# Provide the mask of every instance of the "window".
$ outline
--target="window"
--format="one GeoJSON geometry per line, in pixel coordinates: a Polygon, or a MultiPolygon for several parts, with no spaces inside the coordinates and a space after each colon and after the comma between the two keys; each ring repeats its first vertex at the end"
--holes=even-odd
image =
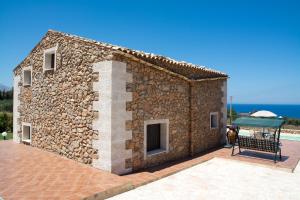
{"type": "Polygon", "coordinates": [[[160,134],[161,125],[159,124],[149,124],[151,125],[147,125],[147,152],[162,148],[160,146],[160,142],[161,132],[160,134]]]}
{"type": "Polygon", "coordinates": [[[26,142],[31,143],[31,124],[27,123],[23,123],[22,126],[22,141],[26,142]]]}
{"type": "Polygon", "coordinates": [[[54,53],[50,54],[51,56],[51,63],[50,68],[53,69],[54,69],[55,61],[55,54],[54,53]]]}
{"type": "Polygon", "coordinates": [[[24,68],[23,71],[23,86],[31,86],[32,82],[32,67],[30,66],[31,67],[24,68]]]}
{"type": "Polygon", "coordinates": [[[218,113],[216,112],[212,113],[210,113],[210,128],[213,129],[218,128],[218,113]]]}
{"type": "Polygon", "coordinates": [[[56,68],[56,54],[57,46],[52,48],[51,48],[44,51],[44,60],[43,67],[44,71],[46,71],[55,70],[56,68]]]}
{"type": "Polygon", "coordinates": [[[168,152],[169,150],[169,121],[170,120],[167,119],[163,120],[151,120],[145,121],[144,130],[145,131],[144,144],[145,157],[157,154],[164,152],[168,152]]]}

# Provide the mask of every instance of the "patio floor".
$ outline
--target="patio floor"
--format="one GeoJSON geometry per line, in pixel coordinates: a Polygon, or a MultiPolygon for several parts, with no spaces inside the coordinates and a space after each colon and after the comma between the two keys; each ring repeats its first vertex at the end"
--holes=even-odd
{"type": "MultiPolygon", "coordinates": [[[[251,200],[255,199],[260,200],[295,200],[300,198],[300,175],[299,171],[292,173],[263,166],[257,166],[244,162],[230,159],[214,158],[206,162],[194,166],[167,177],[110,198],[112,200],[154,200],[165,200],[169,199],[174,200],[179,200],[183,199],[194,200],[202,199],[211,200],[219,199],[228,200],[251,200]]],[[[300,168],[299,164],[297,170],[300,168]]]]}
{"type": "Polygon", "coordinates": [[[168,163],[158,166],[127,175],[125,176],[130,179],[133,185],[136,187],[143,185],[170,175],[198,164],[209,160],[216,157],[237,160],[246,162],[255,165],[261,165],[286,171],[292,172],[297,165],[300,158],[300,142],[285,140],[281,140],[282,146],[282,161],[279,161],[276,163],[273,162],[274,154],[260,152],[241,149],[242,153],[238,155],[238,149],[235,150],[235,155],[231,156],[232,149],[224,148],[215,149],[201,154],[195,155],[194,157],[190,158],[183,159],[168,163]]]}
{"type": "Polygon", "coordinates": [[[300,142],[282,140],[283,145],[282,150],[283,160],[274,164],[272,154],[267,154],[247,151],[243,150],[242,155],[231,156],[231,149],[222,148],[203,153],[190,158],[183,159],[127,175],[121,176],[114,175],[110,173],[95,169],[91,167],[40,149],[20,144],[16,144],[11,141],[1,141],[0,144],[0,177],[0,196],[6,200],[13,199],[74,199],[81,199],[89,197],[88,199],[102,199],[117,194],[162,178],[204,162],[216,157],[243,161],[255,165],[261,165],[286,171],[292,171],[296,167],[300,157],[300,142]]]}
{"type": "Polygon", "coordinates": [[[104,171],[98,170],[88,166],[49,152],[21,144],[17,144],[10,141],[0,141],[0,196],[6,200],[14,199],[18,200],[25,199],[35,200],[36,199],[70,199],[74,200],[89,197],[89,199],[102,198],[123,192],[133,187],[125,177],[121,177],[104,171]]]}

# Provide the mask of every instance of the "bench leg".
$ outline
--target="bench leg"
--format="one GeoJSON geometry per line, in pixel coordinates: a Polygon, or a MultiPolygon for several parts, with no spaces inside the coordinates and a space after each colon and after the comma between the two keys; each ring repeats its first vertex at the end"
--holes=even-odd
{"type": "Polygon", "coordinates": [[[232,148],[232,152],[231,156],[235,155],[234,154],[235,143],[234,145],[233,143],[232,148]]]}
{"type": "Polygon", "coordinates": [[[282,160],[281,150],[280,148],[279,155],[280,160],[282,160]]]}
{"type": "Polygon", "coordinates": [[[277,150],[274,157],[274,163],[276,163],[277,157],[277,150]]]}
{"type": "Polygon", "coordinates": [[[241,153],[240,145],[240,141],[241,140],[237,139],[238,143],[239,153],[241,153]]]}

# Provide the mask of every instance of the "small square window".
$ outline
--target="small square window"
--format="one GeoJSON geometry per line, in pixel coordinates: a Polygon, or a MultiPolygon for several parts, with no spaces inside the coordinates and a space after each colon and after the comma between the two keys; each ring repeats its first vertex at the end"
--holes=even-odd
{"type": "Polygon", "coordinates": [[[45,50],[44,53],[44,62],[43,67],[44,71],[46,71],[55,70],[56,68],[56,53],[57,47],[53,47],[53,48],[45,50]]]}
{"type": "Polygon", "coordinates": [[[31,130],[32,132],[31,128],[31,124],[25,123],[23,123],[22,128],[22,141],[25,142],[31,143],[31,130]]]}
{"type": "Polygon", "coordinates": [[[214,112],[216,113],[210,113],[210,128],[213,129],[218,128],[218,113],[214,112]]]}
{"type": "Polygon", "coordinates": [[[32,68],[30,67],[26,67],[28,68],[24,68],[23,71],[23,86],[31,86],[32,82],[32,68]]]}

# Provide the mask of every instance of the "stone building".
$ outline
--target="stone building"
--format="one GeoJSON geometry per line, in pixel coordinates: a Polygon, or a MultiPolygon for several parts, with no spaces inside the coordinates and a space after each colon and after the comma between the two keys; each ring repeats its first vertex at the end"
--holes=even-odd
{"type": "Polygon", "coordinates": [[[118,174],[122,174],[195,154],[220,145],[224,142],[226,121],[226,107],[227,75],[223,73],[203,67],[157,55],[137,51],[55,31],[49,30],[39,43],[35,46],[28,56],[14,69],[14,125],[13,138],[15,142],[29,144],[35,147],[54,152],[71,159],[105,170],[118,174]]]}

